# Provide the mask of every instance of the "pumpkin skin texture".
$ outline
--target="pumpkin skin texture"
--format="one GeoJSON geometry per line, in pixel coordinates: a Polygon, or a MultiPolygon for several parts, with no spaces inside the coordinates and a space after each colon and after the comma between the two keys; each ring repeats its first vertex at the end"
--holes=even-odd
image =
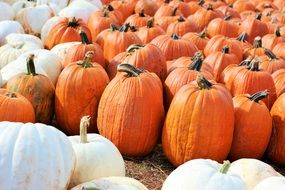
{"type": "Polygon", "coordinates": [[[35,115],[33,107],[31,103],[23,96],[17,93],[14,93],[10,92],[6,89],[0,88],[0,121],[22,122],[35,122],[35,115]]]}
{"type": "Polygon", "coordinates": [[[36,73],[34,62],[34,55],[32,54],[27,60],[27,73],[21,74],[15,76],[7,82],[6,87],[9,91],[18,93],[22,95],[29,100],[32,104],[34,108],[36,117],[36,123],[43,123],[47,124],[51,122],[54,112],[54,100],[55,88],[51,80],[47,77],[43,75],[36,73]]]}
{"type": "Polygon", "coordinates": [[[113,143],[99,134],[87,134],[87,129],[90,124],[90,116],[85,116],[81,118],[80,127],[80,136],[69,136],[69,139],[72,144],[76,157],[75,169],[73,173],[69,187],[70,188],[85,182],[95,179],[103,177],[114,176],[125,176],[125,165],[122,156],[119,151],[113,143]]]}
{"type": "Polygon", "coordinates": [[[87,188],[94,189],[107,190],[112,190],[110,189],[119,190],[148,190],[142,183],[137,180],[136,180],[133,178],[126,177],[112,176],[113,177],[98,178],[100,179],[93,180],[89,182],[84,183],[73,188],[70,190],[76,190],[89,189],[87,188]]]}
{"type": "Polygon", "coordinates": [[[155,74],[140,70],[128,64],[120,64],[118,67],[118,72],[125,72],[116,75],[116,76],[108,85],[103,93],[99,104],[97,121],[99,133],[113,142],[118,148],[123,155],[132,156],[144,156],[151,152],[156,145],[159,138],[164,119],[163,96],[162,89],[162,85],[159,78],[155,74]]]}
{"type": "Polygon", "coordinates": [[[222,162],[228,155],[232,141],[234,126],[234,110],[231,96],[228,90],[221,84],[211,83],[202,76],[198,76],[196,82],[185,85],[176,93],[170,105],[165,121],[162,134],[162,145],[164,153],[170,162],[176,166],[180,165],[191,159],[202,158],[208,158],[222,162]],[[228,118],[222,122],[218,121],[223,118],[228,118]],[[223,140],[220,140],[221,136],[223,140]]]}
{"type": "Polygon", "coordinates": [[[189,32],[197,32],[196,25],[193,21],[189,20],[186,19],[181,16],[174,22],[169,24],[167,28],[166,33],[170,35],[174,33],[175,33],[179,36],[183,36],[185,34],[189,32]]]}
{"type": "Polygon", "coordinates": [[[275,85],[276,91],[277,98],[278,97],[283,93],[285,92],[285,69],[281,69],[277,71],[272,74],[272,77],[275,85]]]}
{"type": "Polygon", "coordinates": [[[79,132],[79,126],[81,117],[85,115],[91,115],[90,127],[88,128],[90,132],[96,132],[96,125],[97,111],[99,100],[103,92],[109,81],[107,74],[100,64],[95,63],[91,63],[93,52],[87,52],[84,60],[70,64],[62,71],[60,75],[56,86],[55,97],[55,112],[56,120],[59,126],[62,130],[68,134],[73,135],[77,135],[79,132]]]}
{"type": "Polygon", "coordinates": [[[285,177],[281,176],[283,177],[279,176],[281,177],[270,177],[263,180],[254,187],[253,190],[270,190],[272,189],[277,190],[281,190],[285,189],[285,177]]]}
{"type": "Polygon", "coordinates": [[[257,183],[258,184],[261,181],[269,177],[276,176],[280,176],[280,174],[273,169],[273,167],[266,163],[256,159],[244,158],[232,162],[231,166],[229,170],[233,173],[241,177],[242,179],[245,183],[247,187],[247,189],[253,189],[257,183]]]}
{"type": "Polygon", "coordinates": [[[91,33],[87,26],[83,21],[82,19],[76,19],[74,16],[72,19],[66,18],[68,17],[63,17],[51,28],[49,32],[45,42],[44,41],[45,48],[50,49],[54,47],[55,45],[66,42],[78,41],[82,41],[81,40],[79,33],[78,34],[79,29],[84,31],[89,39],[91,39],[91,33]]]}
{"type": "Polygon", "coordinates": [[[138,13],[130,15],[130,16],[126,19],[124,23],[128,23],[132,26],[134,26],[138,28],[145,26],[146,26],[147,22],[151,17],[149,15],[145,14],[144,10],[142,10],[138,13]]]}
{"type": "Polygon", "coordinates": [[[182,36],[184,37],[181,38],[186,39],[192,42],[197,46],[198,50],[203,51],[205,47],[209,40],[209,39],[206,35],[206,30],[203,30],[203,31],[199,33],[195,33],[189,32],[182,36]]]}
{"type": "Polygon", "coordinates": [[[285,59],[285,55],[284,51],[285,45],[285,41],[284,43],[280,43],[275,46],[272,51],[273,51],[274,54],[283,59],[285,59]]]}
{"type": "Polygon", "coordinates": [[[269,50],[267,50],[264,52],[266,55],[260,57],[261,60],[260,69],[268,72],[272,74],[277,71],[281,69],[285,69],[285,60],[283,59],[278,58],[274,53],[269,50]]]}
{"type": "Polygon", "coordinates": [[[279,43],[284,43],[285,41],[285,37],[283,36],[281,36],[280,29],[280,27],[277,27],[274,33],[275,34],[265,34],[267,35],[263,36],[262,41],[263,47],[264,47],[268,49],[273,50],[274,47],[279,43]]]}
{"type": "Polygon", "coordinates": [[[195,190],[210,189],[217,190],[215,189],[232,190],[245,190],[246,188],[245,184],[242,180],[240,176],[234,174],[228,170],[230,167],[227,161],[223,166],[217,162],[209,159],[195,159],[187,162],[181,165],[174,170],[166,179],[163,184],[162,190],[180,190],[191,189],[195,190]]]}
{"type": "Polygon", "coordinates": [[[279,96],[272,107],[271,112],[273,123],[272,135],[267,150],[267,156],[268,156],[270,160],[281,165],[285,165],[285,152],[284,148],[285,130],[285,122],[284,118],[285,112],[284,113],[285,105],[285,95],[284,93],[280,96],[279,96]]]}
{"type": "Polygon", "coordinates": [[[17,122],[0,122],[0,144],[1,148],[0,153],[2,155],[0,165],[1,169],[0,174],[0,189],[19,189],[19,185],[23,189],[39,189],[43,190],[60,189],[67,189],[69,181],[74,169],[75,163],[75,156],[71,144],[66,136],[62,132],[51,126],[39,123],[34,124],[30,123],[25,124],[17,122]]]}
{"type": "Polygon", "coordinates": [[[228,157],[232,160],[236,160],[240,158],[253,158],[260,159],[264,153],[268,145],[270,139],[272,128],[272,120],[270,112],[265,104],[260,100],[268,96],[268,91],[262,91],[256,93],[252,95],[244,94],[238,95],[233,98],[233,102],[235,111],[235,126],[233,140],[231,147],[231,150],[228,157]]]}
{"type": "Polygon", "coordinates": [[[230,19],[232,17],[225,17],[224,19],[220,18],[216,18],[211,21],[210,22],[207,27],[208,34],[210,38],[211,38],[216,35],[220,34],[229,37],[237,37],[238,35],[239,28],[236,24],[231,22],[230,19]]]}

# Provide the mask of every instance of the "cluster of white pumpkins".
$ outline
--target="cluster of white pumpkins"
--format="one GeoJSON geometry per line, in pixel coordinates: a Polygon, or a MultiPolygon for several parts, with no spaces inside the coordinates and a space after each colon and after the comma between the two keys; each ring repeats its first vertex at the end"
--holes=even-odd
{"type": "MultiPolygon", "coordinates": [[[[7,190],[13,189],[34,190],[38,189],[45,190],[62,190],[66,189],[79,190],[83,189],[116,190],[147,190],[147,187],[135,179],[127,177],[125,177],[125,164],[122,156],[114,144],[107,139],[97,134],[87,134],[87,129],[90,117],[86,116],[81,119],[80,128],[80,136],[67,136],[56,128],[43,124],[35,123],[0,122],[0,189],[7,190]]],[[[230,164],[227,160],[222,164],[215,161],[207,159],[194,159],[181,165],[172,172],[167,178],[163,184],[162,190],[285,190],[285,178],[277,172],[269,165],[261,161],[254,159],[240,159],[230,164]]]]}

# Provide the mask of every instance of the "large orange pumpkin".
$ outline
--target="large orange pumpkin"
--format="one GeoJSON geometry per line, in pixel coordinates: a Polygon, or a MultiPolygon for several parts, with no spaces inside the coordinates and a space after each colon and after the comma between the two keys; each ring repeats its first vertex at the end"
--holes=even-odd
{"type": "Polygon", "coordinates": [[[33,106],[35,112],[36,122],[49,124],[52,120],[54,115],[54,100],[55,88],[51,80],[47,76],[36,73],[34,62],[34,53],[28,57],[27,62],[27,73],[19,74],[10,79],[6,84],[6,88],[11,92],[15,92],[23,95],[26,99],[30,101],[33,106]]]}
{"type": "Polygon", "coordinates": [[[284,43],[285,41],[285,37],[283,36],[281,36],[280,29],[280,27],[277,27],[274,33],[275,34],[266,34],[266,35],[262,37],[262,41],[263,47],[267,48],[268,49],[273,50],[274,47],[279,43],[284,43]]]}
{"type": "Polygon", "coordinates": [[[162,86],[159,78],[154,74],[134,67],[128,64],[122,64],[118,66],[118,72],[120,72],[107,86],[100,100],[98,112],[98,119],[97,121],[100,134],[112,141],[118,148],[123,155],[132,156],[143,156],[151,152],[156,145],[160,136],[161,128],[163,124],[164,118],[162,86]]]}
{"type": "Polygon", "coordinates": [[[277,71],[272,74],[272,77],[275,85],[276,91],[276,93],[277,97],[278,97],[285,92],[285,69],[281,69],[277,71]]]}
{"type": "Polygon", "coordinates": [[[186,39],[192,42],[197,46],[198,50],[199,50],[203,51],[205,47],[209,40],[209,38],[207,36],[206,30],[201,31],[203,32],[197,33],[189,32],[182,36],[184,37],[181,38],[186,39]]]}
{"type": "Polygon", "coordinates": [[[90,125],[87,131],[95,132],[96,128],[97,110],[100,98],[103,92],[109,81],[108,75],[105,71],[102,66],[97,63],[92,63],[93,52],[87,52],[84,60],[70,64],[62,71],[60,75],[56,87],[55,96],[55,114],[57,123],[59,127],[66,133],[70,135],[75,135],[79,134],[79,127],[80,121],[83,116],[87,115],[91,116],[90,125]]]}
{"type": "Polygon", "coordinates": [[[212,82],[210,82],[203,77],[199,76],[196,83],[189,84],[185,85],[177,92],[172,101],[167,114],[163,129],[162,138],[162,144],[163,150],[170,162],[176,166],[180,165],[189,160],[199,158],[208,158],[222,162],[227,156],[230,150],[234,128],[234,110],[231,96],[228,90],[223,85],[212,82]]]}
{"type": "Polygon", "coordinates": [[[228,16],[223,19],[221,18],[216,18],[210,21],[207,27],[207,32],[210,38],[211,38],[216,35],[220,34],[229,37],[237,37],[238,35],[239,28],[238,25],[237,25],[230,20],[231,18],[231,16],[228,16]]]}
{"type": "Polygon", "coordinates": [[[176,21],[172,23],[169,24],[167,28],[166,33],[171,35],[171,34],[175,33],[179,36],[183,36],[185,34],[189,32],[197,32],[196,28],[196,24],[192,21],[191,20],[187,20],[183,17],[181,16],[179,17],[178,17],[176,21]]]}

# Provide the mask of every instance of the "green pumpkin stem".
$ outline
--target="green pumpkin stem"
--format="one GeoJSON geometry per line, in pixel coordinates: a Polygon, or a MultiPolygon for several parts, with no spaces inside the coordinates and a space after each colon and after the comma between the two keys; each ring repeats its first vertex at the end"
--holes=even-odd
{"type": "Polygon", "coordinates": [[[88,68],[93,67],[92,63],[92,59],[94,55],[94,52],[92,51],[88,51],[88,53],[87,51],[83,60],[78,62],[77,64],[80,65],[84,68],[88,68]]]}
{"type": "Polygon", "coordinates": [[[128,55],[129,54],[130,54],[134,52],[139,49],[141,49],[145,46],[144,45],[138,44],[133,44],[129,46],[126,51],[128,55]]]}
{"type": "Polygon", "coordinates": [[[245,31],[241,33],[236,39],[241,42],[246,42],[246,41],[248,37],[247,33],[245,31]]]}
{"type": "Polygon", "coordinates": [[[81,39],[82,44],[88,45],[86,44],[90,44],[93,42],[90,42],[86,34],[83,30],[80,30],[79,32],[81,39]]]}
{"type": "Polygon", "coordinates": [[[76,28],[80,25],[79,24],[75,17],[73,17],[73,18],[69,20],[68,25],[68,27],[76,28]]]}
{"type": "Polygon", "coordinates": [[[82,187],[82,190],[101,190],[101,189],[94,187],[82,187]]]}
{"type": "Polygon", "coordinates": [[[33,54],[32,54],[28,56],[27,59],[27,74],[30,75],[34,76],[38,75],[36,73],[35,67],[34,60],[35,55],[33,54]]]}
{"type": "Polygon", "coordinates": [[[260,71],[259,68],[260,61],[256,58],[254,58],[251,62],[249,66],[248,67],[249,70],[252,71],[260,71]]]}
{"type": "Polygon", "coordinates": [[[222,49],[222,53],[227,54],[229,54],[229,47],[228,46],[224,46],[222,49]]]}
{"type": "Polygon", "coordinates": [[[84,116],[81,118],[80,125],[80,143],[88,143],[87,134],[87,128],[89,127],[90,123],[90,118],[92,117],[88,116],[84,116]]]}
{"type": "Polygon", "coordinates": [[[200,71],[202,66],[203,61],[201,57],[194,59],[191,65],[189,65],[188,69],[191,70],[200,71]]]}
{"type": "Polygon", "coordinates": [[[213,84],[208,81],[203,75],[198,75],[196,80],[198,87],[200,90],[209,89],[211,88],[213,84]]]}
{"type": "Polygon", "coordinates": [[[205,38],[207,33],[207,29],[205,27],[204,30],[203,30],[199,33],[198,34],[199,37],[201,38],[205,38]]]}
{"type": "Polygon", "coordinates": [[[118,65],[117,70],[119,72],[126,72],[128,77],[136,77],[140,75],[140,74],[144,72],[144,70],[139,69],[135,67],[132,65],[125,63],[121,63],[123,64],[118,65]]]}
{"type": "Polygon", "coordinates": [[[267,97],[269,94],[268,90],[263,90],[265,91],[260,91],[256,93],[251,95],[249,98],[252,102],[253,101],[257,102],[267,97]]]}
{"type": "Polygon", "coordinates": [[[179,39],[179,36],[175,33],[174,32],[171,36],[172,39],[177,40],[179,39]]]}
{"type": "Polygon", "coordinates": [[[121,32],[128,32],[129,28],[130,30],[130,25],[131,24],[127,23],[123,25],[122,25],[119,30],[121,32]]]}
{"type": "Polygon", "coordinates": [[[269,49],[265,49],[265,51],[264,52],[267,57],[271,60],[277,60],[278,59],[276,55],[270,50],[269,49]]]}
{"type": "Polygon", "coordinates": [[[277,37],[280,37],[281,36],[280,27],[278,25],[277,28],[275,30],[275,32],[274,32],[277,37]]]}
{"type": "Polygon", "coordinates": [[[222,166],[219,171],[220,173],[225,174],[227,173],[230,167],[230,161],[226,160],[227,161],[224,161],[222,166]]]}
{"type": "Polygon", "coordinates": [[[202,59],[203,61],[204,57],[202,51],[197,51],[191,59],[193,61],[198,59],[202,59]]]}
{"type": "Polygon", "coordinates": [[[262,40],[260,36],[256,36],[258,37],[255,37],[253,44],[253,48],[261,48],[262,46],[262,40]]]}
{"type": "Polygon", "coordinates": [[[249,66],[251,62],[253,59],[253,57],[249,56],[245,59],[246,60],[241,61],[239,65],[237,66],[249,66]]]}
{"type": "Polygon", "coordinates": [[[118,30],[118,28],[115,24],[111,23],[110,26],[110,31],[113,32],[117,30],[118,30]]]}
{"type": "Polygon", "coordinates": [[[147,21],[147,28],[152,28],[154,25],[154,18],[153,17],[147,21]]]}

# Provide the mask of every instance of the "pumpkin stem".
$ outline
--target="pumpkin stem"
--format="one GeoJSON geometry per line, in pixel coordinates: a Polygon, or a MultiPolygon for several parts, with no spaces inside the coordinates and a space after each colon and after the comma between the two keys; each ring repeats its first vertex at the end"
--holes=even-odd
{"type": "Polygon", "coordinates": [[[87,136],[87,128],[89,127],[90,123],[90,118],[92,117],[88,116],[84,116],[81,118],[80,125],[80,143],[88,143],[87,136]]]}
{"type": "Polygon", "coordinates": [[[175,33],[174,32],[171,36],[172,39],[177,40],[179,39],[179,36],[175,33]]]}
{"type": "Polygon", "coordinates": [[[34,59],[35,55],[33,54],[32,54],[28,56],[27,59],[27,74],[30,75],[34,76],[38,75],[36,73],[34,62],[34,59]]]}
{"type": "Polygon", "coordinates": [[[200,71],[200,70],[202,66],[203,61],[201,57],[198,57],[194,59],[191,65],[189,65],[188,69],[191,70],[200,71]]]}
{"type": "Polygon", "coordinates": [[[237,66],[249,66],[251,62],[253,59],[253,57],[249,56],[245,59],[246,60],[241,61],[239,65],[237,66]]]}
{"type": "Polygon", "coordinates": [[[255,17],[257,20],[261,20],[262,16],[262,13],[257,13],[255,17]]]}
{"type": "Polygon", "coordinates": [[[222,49],[222,53],[227,54],[229,54],[229,47],[228,46],[224,46],[222,49]]]}
{"type": "Polygon", "coordinates": [[[79,26],[79,24],[75,17],[73,17],[73,18],[69,20],[68,24],[68,28],[69,27],[75,28],[79,26]]]}
{"type": "Polygon", "coordinates": [[[246,42],[246,41],[248,37],[247,33],[245,31],[241,33],[236,39],[241,42],[246,42]]]}
{"type": "Polygon", "coordinates": [[[199,37],[201,38],[205,38],[206,37],[207,29],[205,27],[204,30],[203,30],[199,33],[198,34],[199,37]]]}
{"type": "Polygon", "coordinates": [[[269,49],[265,49],[264,53],[265,53],[267,57],[271,60],[277,60],[278,59],[276,55],[270,50],[269,49]]]}
{"type": "Polygon", "coordinates": [[[175,7],[173,10],[172,14],[170,15],[172,16],[176,16],[176,15],[178,8],[179,7],[175,7]]]}
{"type": "Polygon", "coordinates": [[[106,9],[109,11],[114,11],[114,10],[113,6],[109,4],[110,5],[107,5],[106,9]]]}
{"type": "Polygon", "coordinates": [[[263,99],[267,97],[269,94],[268,90],[263,90],[265,91],[260,91],[251,95],[249,98],[252,102],[253,101],[258,102],[258,101],[263,99]]]}
{"type": "Polygon", "coordinates": [[[147,28],[152,28],[154,25],[154,18],[153,17],[147,21],[147,28]]]}
{"type": "Polygon", "coordinates": [[[226,160],[227,161],[224,161],[222,166],[219,171],[220,172],[223,174],[226,174],[228,171],[230,167],[230,161],[226,160]]]}
{"type": "Polygon", "coordinates": [[[261,48],[262,46],[262,40],[260,36],[257,36],[254,40],[253,44],[253,48],[261,48]]]}
{"type": "Polygon", "coordinates": [[[82,44],[88,45],[86,44],[91,44],[91,43],[88,38],[86,34],[83,30],[80,30],[79,32],[81,39],[82,44]]]}
{"type": "Polygon", "coordinates": [[[144,70],[139,69],[135,67],[132,65],[125,63],[121,63],[123,64],[118,65],[117,70],[119,72],[126,72],[128,77],[136,77],[140,75],[140,74],[144,72],[144,70]]]}
{"type": "Polygon", "coordinates": [[[199,0],[198,3],[198,5],[202,7],[204,5],[205,1],[206,0],[199,0]]]}
{"type": "Polygon", "coordinates": [[[213,5],[212,4],[208,4],[207,9],[208,10],[213,10],[213,5]]]}
{"type": "Polygon", "coordinates": [[[82,187],[82,190],[101,190],[99,188],[93,187],[82,187]]]}
{"type": "Polygon", "coordinates": [[[176,20],[179,22],[184,22],[186,20],[182,17],[184,16],[178,16],[180,17],[176,20]]]}
{"type": "Polygon", "coordinates": [[[130,24],[129,23],[125,23],[127,24],[122,25],[119,30],[121,32],[128,32],[129,28],[130,28],[130,24]]]}
{"type": "Polygon", "coordinates": [[[109,17],[109,11],[104,9],[102,13],[102,17],[109,17]]]}
{"type": "Polygon", "coordinates": [[[164,3],[169,4],[170,2],[170,0],[164,0],[164,3]]]}
{"type": "Polygon", "coordinates": [[[232,15],[228,15],[223,18],[225,19],[223,20],[228,21],[232,19],[232,15]]]}
{"type": "Polygon", "coordinates": [[[211,83],[202,75],[198,75],[196,80],[198,87],[200,90],[209,89],[212,87],[212,83],[211,83]]]}
{"type": "Polygon", "coordinates": [[[118,30],[118,28],[115,24],[111,23],[110,25],[110,29],[112,33],[113,32],[117,30],[118,30]]]}
{"type": "Polygon", "coordinates": [[[259,67],[260,61],[256,58],[254,58],[251,62],[249,66],[248,67],[249,70],[254,71],[259,71],[259,67]]]}
{"type": "Polygon", "coordinates": [[[135,27],[137,26],[132,25],[134,26],[130,26],[130,28],[131,32],[135,32],[139,30],[135,27]]]}
{"type": "Polygon", "coordinates": [[[8,92],[4,95],[10,98],[17,98],[17,97],[16,93],[12,92],[8,92]]]}
{"type": "Polygon", "coordinates": [[[92,63],[92,59],[94,55],[94,52],[92,51],[88,51],[88,53],[87,51],[83,60],[78,62],[77,64],[80,65],[84,68],[88,68],[93,67],[92,63]]]}
{"type": "Polygon", "coordinates": [[[130,54],[134,52],[139,49],[141,49],[145,46],[144,45],[138,44],[133,44],[129,46],[126,51],[129,55],[130,54]]]}
{"type": "Polygon", "coordinates": [[[139,16],[140,17],[145,17],[144,10],[143,8],[141,11],[140,9],[139,16]]]}
{"type": "Polygon", "coordinates": [[[275,30],[275,32],[274,32],[277,37],[280,37],[281,35],[280,31],[280,27],[278,25],[277,28],[275,30]]]}
{"type": "Polygon", "coordinates": [[[204,57],[202,51],[197,51],[191,59],[193,61],[197,59],[202,59],[203,61],[204,57]]]}

